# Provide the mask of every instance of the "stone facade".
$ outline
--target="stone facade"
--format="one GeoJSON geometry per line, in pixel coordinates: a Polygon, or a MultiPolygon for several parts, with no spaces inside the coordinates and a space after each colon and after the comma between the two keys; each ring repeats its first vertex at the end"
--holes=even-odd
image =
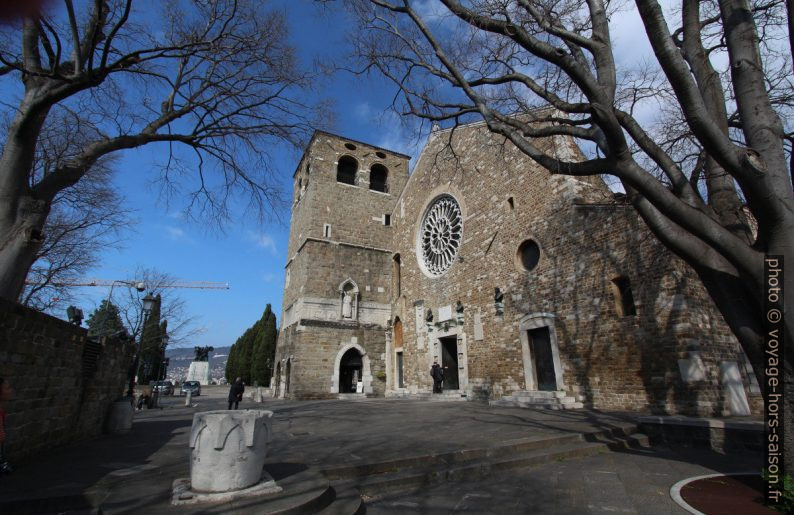
{"type": "MultiPolygon", "coordinates": [[[[594,408],[714,415],[736,412],[736,388],[726,389],[724,370],[731,367],[752,412],[759,409],[761,399],[741,350],[693,272],[652,237],[636,214],[597,177],[577,178],[552,174],[478,123],[432,134],[411,175],[399,175],[386,202],[374,204],[365,189],[335,183],[334,168],[346,140],[322,133],[314,138],[296,173],[296,189],[309,162],[311,182],[293,208],[283,329],[277,354],[292,357],[290,392],[299,397],[333,396],[340,352],[356,337],[367,356],[371,377],[383,369],[386,381],[372,380],[371,394],[425,395],[433,389],[429,370],[434,360],[447,367],[448,385],[471,399],[498,399],[519,391],[554,390],[594,408]],[[428,211],[441,198],[455,199],[462,227],[456,251],[443,249],[452,264],[441,272],[423,256],[423,245],[442,245],[456,234],[449,233],[450,221],[422,231],[428,211]],[[358,286],[359,323],[354,327],[340,316],[341,284],[349,276],[358,286]],[[330,219],[331,205],[349,205],[340,241],[323,241],[315,236],[330,219]],[[390,226],[374,225],[370,222],[391,205],[390,226]],[[380,318],[384,303],[391,309],[388,321],[380,318]]],[[[569,160],[581,153],[569,138],[546,138],[537,144],[569,160]]],[[[394,156],[392,163],[399,162],[404,173],[404,156],[394,156]]]]}
{"type": "Polygon", "coordinates": [[[109,339],[98,343],[88,339],[86,329],[18,305],[0,300],[0,376],[9,379],[14,390],[14,398],[6,408],[7,449],[12,461],[60,445],[101,434],[112,403],[124,393],[134,348],[133,344],[109,339]]]}

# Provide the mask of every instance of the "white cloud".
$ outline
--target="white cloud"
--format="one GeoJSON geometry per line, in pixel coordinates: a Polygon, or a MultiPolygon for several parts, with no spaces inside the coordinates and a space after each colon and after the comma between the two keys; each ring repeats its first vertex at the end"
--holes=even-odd
{"type": "Polygon", "coordinates": [[[180,228],[172,226],[166,226],[165,228],[167,233],[174,239],[178,239],[184,237],[185,235],[184,231],[180,228]]]}
{"type": "Polygon", "coordinates": [[[269,249],[271,254],[276,255],[277,253],[277,248],[274,239],[270,236],[266,234],[257,234],[252,231],[248,231],[248,239],[256,244],[259,248],[269,249]]]}
{"type": "Polygon", "coordinates": [[[354,115],[361,121],[368,122],[372,120],[373,114],[372,108],[368,102],[363,102],[356,105],[353,110],[354,115]]]}
{"type": "Polygon", "coordinates": [[[194,244],[195,242],[184,230],[176,226],[168,225],[163,226],[159,226],[162,231],[167,238],[173,241],[178,241],[186,243],[194,244]]]}

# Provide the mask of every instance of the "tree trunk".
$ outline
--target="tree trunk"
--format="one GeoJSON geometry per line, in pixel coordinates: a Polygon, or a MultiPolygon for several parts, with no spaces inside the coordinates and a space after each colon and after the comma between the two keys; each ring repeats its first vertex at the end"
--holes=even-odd
{"type": "Polygon", "coordinates": [[[15,212],[4,213],[0,221],[0,272],[0,297],[13,301],[17,301],[24,288],[24,281],[30,268],[35,260],[38,251],[44,239],[43,227],[50,210],[50,203],[45,201],[36,199],[26,195],[16,201],[17,208],[15,212]]]}
{"type": "Polygon", "coordinates": [[[40,107],[35,108],[40,91],[30,84],[7,133],[7,137],[0,156],[0,298],[17,302],[24,288],[24,281],[43,241],[43,228],[51,206],[51,199],[47,200],[36,198],[32,193],[29,182],[32,175],[37,140],[49,109],[40,107]]]}

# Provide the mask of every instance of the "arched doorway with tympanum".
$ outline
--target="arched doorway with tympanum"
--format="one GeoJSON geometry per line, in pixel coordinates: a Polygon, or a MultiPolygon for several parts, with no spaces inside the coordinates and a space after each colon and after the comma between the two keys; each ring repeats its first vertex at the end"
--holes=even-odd
{"type": "Polygon", "coordinates": [[[350,343],[341,347],[336,357],[331,389],[331,393],[337,394],[354,393],[358,393],[369,394],[373,393],[372,384],[372,377],[369,357],[363,347],[356,343],[350,343]],[[361,383],[362,391],[357,391],[358,383],[361,383]]]}

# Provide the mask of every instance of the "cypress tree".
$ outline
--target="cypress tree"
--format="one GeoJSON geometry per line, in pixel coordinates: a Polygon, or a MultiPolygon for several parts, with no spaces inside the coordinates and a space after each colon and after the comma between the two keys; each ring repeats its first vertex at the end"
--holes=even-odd
{"type": "Polygon", "coordinates": [[[275,315],[272,311],[271,305],[267,304],[266,308],[261,318],[243,333],[231,348],[227,360],[225,374],[228,382],[233,382],[238,376],[247,384],[269,385],[276,341],[277,332],[275,315]]]}
{"type": "Polygon", "coordinates": [[[161,296],[158,294],[155,298],[151,311],[145,321],[141,336],[141,350],[138,375],[140,384],[147,384],[153,379],[156,372],[156,362],[159,358],[162,337],[160,324],[161,302],[161,296]]]}
{"type": "Polygon", "coordinates": [[[273,360],[275,353],[276,327],[275,314],[272,312],[270,303],[268,304],[262,317],[255,326],[257,329],[253,352],[251,367],[251,378],[258,384],[263,386],[269,384],[273,360]]]}
{"type": "Polygon", "coordinates": [[[239,343],[240,339],[238,338],[237,342],[231,346],[228,357],[227,358],[225,372],[225,376],[228,383],[233,383],[238,376],[236,374],[236,370],[237,356],[239,348],[239,343]]]}
{"type": "Polygon", "coordinates": [[[238,377],[241,377],[245,384],[251,384],[251,361],[253,353],[253,349],[255,334],[255,330],[253,326],[252,328],[247,329],[241,338],[239,356],[239,361],[237,365],[238,377]]]}

